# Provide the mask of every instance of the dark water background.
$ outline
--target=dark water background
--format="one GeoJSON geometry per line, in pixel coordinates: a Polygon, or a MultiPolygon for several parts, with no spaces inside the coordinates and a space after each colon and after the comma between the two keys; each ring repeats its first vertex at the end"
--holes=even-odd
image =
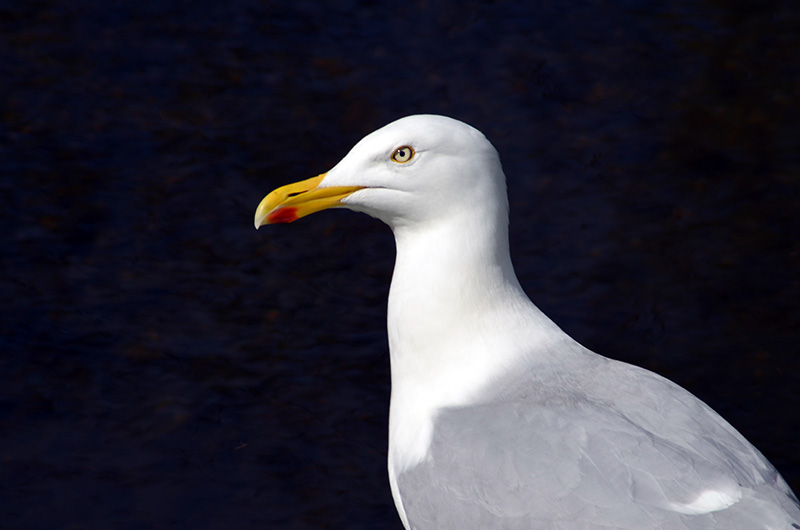
{"type": "Polygon", "coordinates": [[[394,252],[390,230],[366,216],[343,211],[325,212],[291,225],[252,230],[253,209],[271,188],[328,170],[361,136],[400,116],[422,112],[448,114],[480,128],[500,150],[510,185],[512,251],[522,283],[538,305],[567,331],[595,351],[653,369],[693,391],[741,430],[800,492],[800,22],[800,4],[793,0],[559,1],[352,1],[348,2],[35,0],[0,3],[0,198],[2,289],[0,380],[0,527],[15,529],[400,529],[384,472],[389,384],[384,317],[394,252]]]}

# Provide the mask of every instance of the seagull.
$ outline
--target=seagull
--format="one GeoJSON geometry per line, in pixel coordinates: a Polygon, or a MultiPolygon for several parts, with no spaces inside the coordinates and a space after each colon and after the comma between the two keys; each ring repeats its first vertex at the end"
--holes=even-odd
{"type": "Polygon", "coordinates": [[[785,481],[761,453],[715,411],[680,386],[652,372],[593,353],[566,334],[531,302],[520,285],[510,259],[508,236],[508,203],[505,179],[497,151],[480,131],[455,119],[431,114],[404,117],[366,136],[329,172],[271,191],[257,207],[254,226],[290,222],[327,208],[346,208],[376,217],[391,227],[398,248],[388,301],[388,338],[391,368],[388,468],[391,491],[402,523],[407,530],[522,530],[675,529],[775,530],[800,529],[800,503],[785,481]]]}

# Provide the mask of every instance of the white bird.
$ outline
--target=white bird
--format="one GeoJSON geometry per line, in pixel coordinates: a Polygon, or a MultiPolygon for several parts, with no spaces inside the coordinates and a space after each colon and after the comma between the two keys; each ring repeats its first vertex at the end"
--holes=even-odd
{"type": "Polygon", "coordinates": [[[763,455],[717,413],[683,388],[647,370],[597,355],[568,336],[530,301],[518,282],[510,258],[508,240],[508,205],[504,175],[496,150],[478,130],[446,116],[421,115],[402,118],[364,137],[330,172],[274,190],[258,205],[254,225],[291,221],[325,208],[342,207],[376,216],[392,228],[398,250],[388,302],[388,334],[392,375],[388,466],[392,497],[407,530],[578,529],[800,529],[800,506],[788,485],[763,455]]]}

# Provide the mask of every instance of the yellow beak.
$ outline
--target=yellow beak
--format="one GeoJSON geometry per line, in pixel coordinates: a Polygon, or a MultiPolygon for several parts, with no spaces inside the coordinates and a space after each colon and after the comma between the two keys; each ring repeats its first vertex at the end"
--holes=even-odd
{"type": "Polygon", "coordinates": [[[265,224],[282,223],[287,223],[321,210],[335,207],[341,204],[341,200],[363,187],[359,186],[319,187],[327,173],[323,173],[315,177],[281,187],[271,192],[260,202],[255,213],[255,225],[256,229],[265,224]]]}

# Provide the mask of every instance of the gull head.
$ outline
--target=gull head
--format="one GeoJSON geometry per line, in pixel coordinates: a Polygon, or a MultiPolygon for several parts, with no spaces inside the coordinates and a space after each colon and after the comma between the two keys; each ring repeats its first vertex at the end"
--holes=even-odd
{"type": "Polygon", "coordinates": [[[397,120],[366,136],[332,169],[315,177],[278,188],[263,198],[256,211],[255,226],[292,221],[318,211],[330,208],[345,208],[366,213],[383,221],[393,228],[427,226],[438,222],[480,217],[483,222],[507,219],[507,202],[504,177],[496,150],[480,131],[462,122],[448,117],[432,115],[414,115],[397,120]]]}

